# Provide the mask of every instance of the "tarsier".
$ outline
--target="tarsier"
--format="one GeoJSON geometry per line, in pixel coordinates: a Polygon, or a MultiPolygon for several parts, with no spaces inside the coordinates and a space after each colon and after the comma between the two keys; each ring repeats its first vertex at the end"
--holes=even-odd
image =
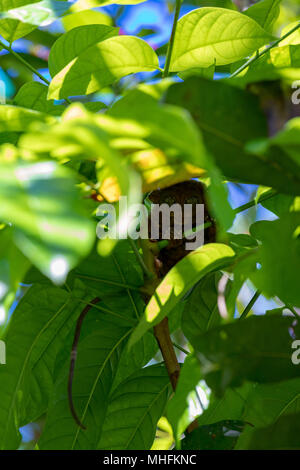
{"type": "MultiPolygon", "coordinates": [[[[188,181],[174,185],[170,187],[153,191],[148,197],[152,204],[166,204],[170,206],[178,203],[181,207],[183,212],[185,203],[193,205],[192,226],[196,225],[195,209],[196,204],[204,204],[204,224],[209,222],[209,227],[205,228],[204,233],[204,243],[215,242],[216,232],[215,224],[209,212],[203,184],[197,181],[188,181]]],[[[186,249],[186,238],[177,239],[175,235],[176,231],[176,227],[171,217],[170,224],[170,239],[165,241],[168,243],[155,255],[153,260],[157,277],[158,279],[163,278],[172,267],[189,253],[186,249]]],[[[154,328],[154,333],[166,363],[173,389],[177,388],[176,387],[180,369],[172,344],[169,331],[167,317],[161,323],[154,328]],[[171,371],[173,366],[174,372],[171,371]]],[[[77,322],[72,349],[68,386],[68,396],[71,413],[77,425],[84,429],[86,428],[81,422],[77,415],[73,401],[72,392],[72,386],[78,345],[82,324],[85,317],[93,305],[97,304],[102,299],[96,298],[83,310],[77,322]]],[[[160,226],[159,229],[159,238],[154,240],[149,237],[151,242],[155,243],[164,240],[163,234],[160,226]]],[[[149,236],[150,234],[150,222],[149,224],[149,236]]]]}
{"type": "MultiPolygon", "coordinates": [[[[204,185],[198,181],[190,180],[192,181],[183,182],[164,189],[153,191],[149,196],[149,200],[154,204],[167,204],[169,207],[175,204],[179,204],[184,212],[184,205],[189,204],[193,206],[191,225],[195,228],[196,224],[196,213],[195,206],[198,204],[204,204],[204,224],[210,221],[211,225],[204,230],[204,243],[215,242],[216,232],[215,225],[209,211],[204,190],[204,185]]],[[[186,238],[175,239],[176,227],[171,219],[170,239],[165,247],[161,249],[157,257],[157,268],[159,277],[163,277],[174,265],[189,253],[186,249],[186,238]]],[[[151,241],[159,241],[164,240],[163,234],[160,227],[160,239],[151,241]]],[[[151,238],[150,228],[149,226],[149,237],[151,238]]],[[[183,233],[183,226],[181,229],[183,233]]]]}

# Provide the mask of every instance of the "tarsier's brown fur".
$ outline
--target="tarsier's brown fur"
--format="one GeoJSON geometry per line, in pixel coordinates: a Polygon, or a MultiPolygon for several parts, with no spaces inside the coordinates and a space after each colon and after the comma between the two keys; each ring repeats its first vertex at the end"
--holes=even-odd
{"type": "MultiPolygon", "coordinates": [[[[171,206],[174,204],[179,204],[183,210],[184,204],[191,204],[194,206],[197,204],[204,204],[204,223],[211,222],[211,226],[205,229],[204,236],[204,243],[214,242],[216,237],[216,230],[214,222],[209,211],[203,184],[197,181],[192,180],[177,184],[167,188],[153,191],[149,196],[151,203],[158,204],[167,204],[171,206]]],[[[174,238],[175,227],[171,219],[171,228],[170,232],[171,236],[167,246],[162,249],[157,257],[157,267],[160,277],[162,277],[179,261],[190,252],[185,249],[186,239],[178,239],[174,238]]],[[[194,228],[196,224],[196,212],[193,207],[193,218],[192,222],[194,228]]],[[[151,240],[154,241],[160,241],[164,240],[160,226],[159,232],[160,236],[159,240],[151,240]]]]}

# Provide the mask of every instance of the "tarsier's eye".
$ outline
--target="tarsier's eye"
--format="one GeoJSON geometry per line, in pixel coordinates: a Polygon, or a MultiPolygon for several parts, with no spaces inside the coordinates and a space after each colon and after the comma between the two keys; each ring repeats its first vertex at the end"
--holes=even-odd
{"type": "Polygon", "coordinates": [[[198,198],[195,196],[191,196],[193,197],[190,197],[185,200],[185,204],[197,204],[198,202],[198,198]]]}
{"type": "Polygon", "coordinates": [[[171,196],[167,196],[164,200],[163,202],[170,206],[171,206],[176,203],[176,201],[175,197],[171,196]]]}

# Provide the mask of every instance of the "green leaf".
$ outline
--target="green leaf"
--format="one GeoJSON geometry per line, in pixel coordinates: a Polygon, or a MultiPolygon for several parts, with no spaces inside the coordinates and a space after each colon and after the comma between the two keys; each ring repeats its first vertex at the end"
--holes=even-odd
{"type": "Polygon", "coordinates": [[[182,450],[231,450],[233,449],[240,434],[243,428],[244,423],[240,421],[234,421],[226,420],[207,426],[201,426],[186,435],[182,442],[182,450]]]}
{"type": "Polygon", "coordinates": [[[275,316],[253,316],[234,323],[213,329],[193,340],[192,344],[198,354],[198,358],[202,367],[202,372],[209,387],[213,389],[219,397],[228,386],[240,386],[244,380],[248,380],[263,383],[277,382],[300,376],[299,368],[293,364],[291,358],[293,350],[292,345],[293,339],[291,332],[292,330],[297,338],[299,334],[299,325],[293,326],[294,318],[275,316]]]}
{"type": "Polygon", "coordinates": [[[190,111],[202,133],[204,142],[208,150],[213,156],[216,164],[227,178],[247,183],[261,184],[275,188],[284,193],[298,194],[300,190],[300,172],[296,164],[286,157],[286,153],[273,151],[265,159],[258,153],[245,150],[245,145],[251,140],[263,139],[267,137],[267,130],[266,119],[261,110],[257,98],[247,92],[220,81],[211,81],[193,77],[184,82],[172,85],[167,91],[167,102],[182,106],[190,111]]]}
{"type": "Polygon", "coordinates": [[[296,306],[300,306],[300,301],[299,286],[297,280],[297,274],[300,261],[300,241],[299,236],[300,216],[300,212],[290,212],[282,215],[279,220],[271,221],[259,221],[252,225],[250,230],[252,235],[262,242],[258,255],[262,267],[252,275],[251,279],[258,288],[262,289],[268,296],[277,296],[283,300],[283,302],[290,303],[296,306]],[[276,262],[274,262],[274,253],[276,253],[276,262]]]}
{"type": "Polygon", "coordinates": [[[73,8],[77,11],[82,9],[91,8],[95,8],[113,4],[126,5],[133,5],[145,2],[147,0],[78,0],[74,6],[73,8]]]}
{"type": "Polygon", "coordinates": [[[67,32],[77,27],[85,25],[97,25],[95,24],[112,26],[114,20],[110,16],[105,13],[97,11],[91,10],[82,10],[84,11],[79,11],[63,17],[62,22],[64,27],[67,32]]]}
{"type": "Polygon", "coordinates": [[[100,293],[100,295],[113,296],[117,293],[121,292],[125,290],[132,296],[133,291],[139,292],[139,288],[144,285],[143,273],[140,266],[137,262],[136,256],[131,247],[130,243],[126,240],[121,240],[118,244],[113,252],[110,256],[103,258],[100,257],[96,250],[95,250],[76,267],[69,275],[67,283],[72,284],[74,279],[78,279],[85,283],[91,288],[100,293]]]}
{"type": "Polygon", "coordinates": [[[244,13],[249,17],[256,21],[259,24],[267,31],[272,32],[273,30],[273,26],[278,17],[280,13],[281,1],[283,0],[264,0],[250,6],[244,13]]]}
{"type": "Polygon", "coordinates": [[[284,381],[274,384],[256,384],[246,400],[243,416],[244,421],[251,423],[254,427],[265,427],[277,421],[282,415],[295,413],[299,410],[300,402],[300,379],[293,379],[288,381],[284,381]]]}
{"type": "Polygon", "coordinates": [[[50,24],[65,13],[70,7],[70,3],[62,1],[51,0],[33,1],[29,2],[24,0],[9,1],[1,0],[0,5],[0,34],[11,43],[15,40],[25,36],[39,26],[45,26],[50,24]]]}
{"type": "MultiPolygon", "coordinates": [[[[176,106],[162,104],[145,92],[138,90],[133,90],[115,104],[109,111],[108,115],[116,118],[115,127],[117,135],[122,135],[123,128],[129,138],[130,136],[130,130],[133,130],[132,138],[142,137],[151,144],[160,148],[171,154],[173,159],[177,153],[179,158],[184,159],[192,163],[202,166],[206,165],[206,150],[202,142],[201,136],[189,114],[184,110],[176,106]],[[139,134],[137,124],[144,127],[139,134]],[[122,126],[122,120],[126,120],[122,126]]],[[[108,122],[107,129],[109,124],[112,132],[112,123],[108,122]]],[[[101,124],[101,117],[99,117],[99,123],[101,124]]]]}
{"type": "Polygon", "coordinates": [[[68,170],[52,161],[45,161],[37,163],[26,163],[21,161],[16,164],[12,163],[0,163],[0,197],[1,201],[0,216],[3,221],[13,224],[14,232],[14,241],[16,245],[24,255],[48,277],[56,283],[63,283],[69,271],[90,251],[95,237],[94,232],[95,226],[85,215],[84,207],[79,198],[72,175],[68,170]]]}
{"type": "Polygon", "coordinates": [[[179,379],[174,396],[172,398],[169,402],[167,408],[167,417],[172,427],[174,436],[177,444],[177,449],[180,444],[180,438],[188,426],[194,419],[190,411],[190,400],[196,397],[195,390],[201,378],[201,373],[199,365],[199,362],[196,357],[188,356],[185,361],[180,373],[179,379]]]}
{"type": "Polygon", "coordinates": [[[71,415],[67,395],[67,386],[69,366],[69,358],[61,369],[56,382],[52,399],[49,408],[45,428],[39,442],[40,449],[63,450],[96,449],[99,443],[109,403],[109,397],[117,370],[119,356],[124,347],[126,341],[132,330],[129,326],[122,326],[111,317],[106,318],[93,308],[85,320],[78,349],[78,355],[74,374],[73,391],[74,405],[80,420],[86,427],[86,431],[79,428],[71,415]]]}
{"type": "MultiPolygon", "coordinates": [[[[63,114],[66,110],[66,106],[57,104],[55,104],[54,100],[48,100],[47,97],[48,91],[48,87],[38,82],[32,81],[24,84],[19,90],[17,94],[14,99],[14,104],[20,107],[38,111],[44,113],[49,114],[55,116],[59,116],[63,114]]],[[[97,101],[93,101],[84,103],[85,108],[91,112],[97,112],[107,107],[101,102],[97,101]]]]}
{"type": "Polygon", "coordinates": [[[216,397],[213,393],[210,398],[210,402],[208,408],[204,410],[197,420],[200,426],[211,424],[226,420],[241,420],[246,421],[244,415],[244,411],[247,404],[248,396],[256,385],[245,382],[241,387],[235,388],[227,387],[222,397],[216,397]]]}
{"type": "MultiPolygon", "coordinates": [[[[300,44],[300,30],[298,27],[298,29],[281,41],[280,45],[282,46],[289,45],[295,45],[300,44]]],[[[286,26],[281,30],[281,34],[280,37],[283,37],[293,29],[299,24],[299,21],[294,21],[286,26]]]]}
{"type": "Polygon", "coordinates": [[[299,440],[300,426],[300,413],[290,415],[282,416],[273,424],[265,428],[255,429],[252,428],[247,430],[248,432],[242,434],[237,444],[236,449],[244,450],[299,450],[300,448],[299,440]]]}
{"type": "Polygon", "coordinates": [[[86,25],[77,27],[64,34],[55,42],[50,51],[49,60],[49,72],[53,78],[58,73],[74,59],[80,55],[85,53],[90,47],[110,37],[112,37],[118,34],[118,28],[114,28],[110,26],[93,24],[94,25],[86,25]]]}
{"type": "MultiPolygon", "coordinates": [[[[113,389],[126,379],[132,374],[144,367],[148,364],[151,359],[155,356],[158,351],[158,345],[156,340],[152,332],[149,332],[141,338],[138,342],[134,344],[129,355],[127,349],[123,350],[120,357],[118,369],[113,386],[113,389]]],[[[142,308],[141,308],[139,313],[142,312],[142,308]]],[[[141,306],[144,308],[144,305],[141,306]]]]}
{"type": "Polygon", "coordinates": [[[292,82],[297,80],[299,76],[300,58],[300,44],[296,45],[287,45],[270,49],[267,53],[258,60],[255,61],[241,73],[237,76],[229,80],[239,85],[245,87],[248,83],[264,81],[271,81],[280,79],[288,82],[292,82]]]}
{"type": "Polygon", "coordinates": [[[181,71],[194,67],[207,67],[213,65],[223,65],[232,63],[242,59],[250,55],[272,39],[272,36],[266,32],[262,27],[253,20],[238,12],[231,10],[220,8],[206,7],[194,10],[181,18],[178,23],[175,39],[170,69],[172,72],[181,71]]]}
{"type": "MultiPolygon", "coordinates": [[[[283,130],[279,132],[276,136],[271,139],[269,143],[271,146],[274,145],[282,147],[291,157],[299,166],[300,164],[300,118],[296,116],[296,118],[289,120],[286,124],[283,130]]],[[[300,45],[299,47],[299,59],[300,57],[300,45]]]]}
{"type": "Polygon", "coordinates": [[[65,106],[61,105],[55,105],[53,100],[47,100],[48,87],[38,82],[31,81],[24,84],[18,91],[14,99],[14,104],[19,107],[26,108],[44,113],[53,115],[58,116],[62,114],[65,110],[65,106]]]}
{"type": "MultiPolygon", "coordinates": [[[[36,29],[36,26],[24,23],[15,19],[5,18],[7,19],[0,19],[0,35],[10,43],[11,43],[15,40],[27,35],[29,33],[36,29]]],[[[12,8],[16,8],[25,6],[31,3],[36,3],[40,0],[0,0],[0,13],[6,12],[12,8]]]]}
{"type": "Polygon", "coordinates": [[[220,325],[221,319],[218,309],[217,301],[218,297],[218,283],[221,277],[220,273],[213,273],[204,277],[194,289],[192,293],[186,301],[185,303],[182,320],[182,329],[184,334],[189,341],[196,335],[204,333],[211,328],[220,325]]]}
{"type": "Polygon", "coordinates": [[[56,74],[50,84],[48,98],[51,99],[59,99],[74,95],[89,94],[99,90],[125,76],[139,72],[154,71],[159,68],[158,57],[152,48],[144,41],[138,38],[129,36],[115,36],[91,46],[71,61],[60,72],[56,74]]]}
{"type": "Polygon", "coordinates": [[[30,266],[29,262],[15,245],[13,241],[13,231],[11,227],[7,227],[0,230],[0,325],[4,324],[7,319],[7,314],[12,303],[20,283],[25,275],[30,266]]]}
{"type": "MultiPolygon", "coordinates": [[[[261,202],[261,205],[278,216],[279,217],[285,213],[300,210],[300,198],[287,195],[283,194],[276,194],[271,198],[261,202]]],[[[257,193],[257,199],[258,198],[270,189],[269,188],[259,187],[257,193]]]]}
{"type": "Polygon", "coordinates": [[[237,6],[234,4],[232,0],[189,0],[190,5],[195,5],[201,7],[216,7],[227,8],[235,10],[237,10],[237,6]]]}
{"type": "Polygon", "coordinates": [[[168,315],[180,300],[189,290],[193,285],[207,274],[215,270],[223,268],[232,262],[235,255],[232,249],[225,245],[214,243],[216,244],[207,244],[190,253],[171,269],[160,284],[151,298],[142,317],[129,342],[129,348],[137,341],[152,327],[159,323],[162,319],[168,315]]]}
{"type": "Polygon", "coordinates": [[[22,107],[10,105],[0,105],[0,132],[26,132],[35,123],[52,123],[57,122],[55,118],[40,112],[27,109],[22,107]]]}
{"type": "Polygon", "coordinates": [[[58,288],[50,287],[46,289],[40,286],[31,288],[18,305],[14,313],[5,338],[6,348],[7,364],[0,367],[1,395],[1,401],[3,405],[0,411],[0,449],[16,449],[20,440],[18,427],[36,418],[45,410],[51,390],[52,374],[56,354],[63,345],[65,336],[76,319],[79,309],[78,302],[72,302],[72,297],[65,291],[58,288]]]}
{"type": "MultiPolygon", "coordinates": [[[[241,255],[236,264],[233,268],[233,273],[234,277],[233,281],[231,285],[230,291],[226,299],[226,305],[229,317],[233,319],[236,310],[237,298],[240,291],[242,287],[247,280],[251,278],[252,274],[257,270],[257,264],[259,261],[257,251],[250,248],[247,253],[244,251],[241,255]]],[[[236,245],[232,245],[238,255],[240,250],[237,250],[236,245]]]]}
{"type": "MultiPolygon", "coordinates": [[[[117,245],[111,256],[101,258],[95,250],[76,268],[70,274],[67,280],[67,285],[72,286],[78,280],[82,281],[87,287],[93,290],[104,300],[104,308],[112,312],[125,312],[130,308],[130,318],[133,322],[137,320],[143,312],[144,306],[139,290],[144,283],[143,273],[129,242],[126,240],[121,240],[117,245]]],[[[133,373],[145,366],[157,352],[158,346],[154,337],[150,332],[134,345],[129,355],[127,350],[122,351],[119,361],[118,370],[113,384],[113,388],[133,373]]],[[[36,278],[32,276],[32,272],[31,276],[27,276],[26,281],[31,283],[36,278]]],[[[124,313],[121,313],[121,319],[124,313]]]]}
{"type": "Polygon", "coordinates": [[[228,200],[228,190],[226,185],[223,180],[220,170],[215,166],[213,159],[209,156],[207,156],[206,161],[207,161],[206,166],[210,180],[207,193],[208,193],[209,201],[211,206],[211,210],[217,221],[221,230],[226,231],[232,226],[235,216],[234,212],[228,200]]]}
{"type": "Polygon", "coordinates": [[[18,8],[12,8],[0,14],[0,19],[16,19],[20,22],[41,27],[46,26],[50,24],[65,13],[70,8],[70,4],[68,2],[53,0],[42,0],[42,1],[30,3],[18,8]]]}
{"type": "Polygon", "coordinates": [[[98,448],[102,450],[148,450],[151,446],[154,440],[157,422],[163,414],[169,393],[170,385],[169,379],[164,365],[151,365],[132,375],[126,380],[120,384],[110,397],[106,415],[98,448]]]}
{"type": "MultiPolygon", "coordinates": [[[[53,126],[47,130],[43,129],[37,133],[26,134],[20,143],[21,147],[43,154],[48,151],[52,157],[61,158],[64,162],[68,160],[75,161],[75,156],[80,162],[84,159],[96,161],[96,168],[101,167],[105,164],[109,171],[109,175],[118,184],[118,195],[127,196],[127,203],[117,207],[116,218],[110,225],[110,229],[116,231],[120,238],[125,235],[130,219],[128,210],[132,204],[139,203],[142,199],[141,184],[139,176],[128,164],[125,158],[115,149],[110,144],[108,134],[97,124],[96,116],[86,111],[82,105],[72,104],[63,115],[62,120],[57,126],[53,126]]],[[[101,220],[97,228],[97,234],[100,239],[99,248],[101,254],[108,255],[115,246],[118,240],[118,236],[108,236],[101,231],[101,220]]],[[[96,215],[101,217],[101,205],[96,215]]],[[[102,210],[108,210],[106,204],[104,204],[102,210]]]]}
{"type": "Polygon", "coordinates": [[[181,79],[185,80],[191,77],[196,76],[212,80],[214,78],[215,70],[215,66],[214,64],[206,68],[200,67],[194,67],[178,73],[178,75],[181,79]]]}

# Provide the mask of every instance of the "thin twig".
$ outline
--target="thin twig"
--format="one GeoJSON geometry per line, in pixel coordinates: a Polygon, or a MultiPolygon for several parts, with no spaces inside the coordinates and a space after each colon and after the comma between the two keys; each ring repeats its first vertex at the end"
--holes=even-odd
{"type": "Polygon", "coordinates": [[[258,290],[257,290],[244,310],[240,316],[239,319],[244,319],[248,314],[257,300],[261,294],[262,293],[258,290]]]}
{"type": "Polygon", "coordinates": [[[96,304],[100,301],[99,297],[92,300],[90,304],[86,306],[82,312],[79,317],[76,325],[74,338],[72,346],[71,355],[68,383],[68,398],[70,410],[73,417],[76,423],[81,429],[85,430],[86,428],[81,422],[76,412],[73,400],[72,390],[74,374],[75,367],[77,355],[77,350],[78,344],[80,337],[81,330],[84,319],[87,314],[95,304],[96,304]]]}
{"type": "Polygon", "coordinates": [[[237,214],[246,210],[269,199],[273,197],[278,194],[275,190],[271,189],[272,190],[267,191],[258,198],[260,199],[254,199],[247,203],[240,206],[233,210],[237,214]]]}
{"type": "Polygon", "coordinates": [[[176,0],[176,4],[174,18],[172,30],[170,39],[167,52],[166,61],[163,73],[163,78],[164,78],[168,77],[171,61],[173,49],[175,38],[178,20],[179,17],[182,0],[176,0]]]}
{"type": "Polygon", "coordinates": [[[173,346],[175,347],[185,354],[188,355],[191,353],[185,349],[181,346],[174,342],[172,342],[173,346]]]}
{"type": "Polygon", "coordinates": [[[241,73],[243,71],[250,65],[267,53],[285,39],[293,33],[300,28],[300,21],[298,24],[287,33],[285,35],[278,39],[272,44],[268,47],[262,51],[258,53],[253,57],[252,57],[244,64],[234,72],[233,72],[229,78],[231,78],[235,77],[241,73]]]}
{"type": "MultiPolygon", "coordinates": [[[[11,48],[11,46],[6,46],[0,39],[0,46],[4,49],[8,51],[10,53],[20,62],[33,73],[38,77],[48,86],[50,85],[50,81],[47,79],[41,74],[28,62],[20,55],[11,48]]],[[[70,98],[65,98],[65,100],[68,104],[72,104],[72,101],[68,99],[70,98]]]]}

